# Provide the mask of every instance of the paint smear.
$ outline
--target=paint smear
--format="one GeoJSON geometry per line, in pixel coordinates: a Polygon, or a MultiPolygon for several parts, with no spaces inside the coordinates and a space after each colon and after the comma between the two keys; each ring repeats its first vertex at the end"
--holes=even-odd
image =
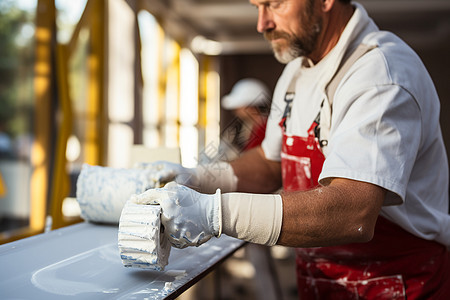
{"type": "Polygon", "coordinates": [[[47,266],[33,273],[31,281],[34,286],[49,293],[60,295],[71,296],[78,295],[84,293],[103,293],[110,294],[120,292],[117,287],[106,286],[99,284],[99,278],[104,277],[103,273],[105,268],[101,266],[110,266],[112,261],[116,263],[120,263],[120,259],[112,259],[115,257],[119,257],[117,251],[117,245],[113,243],[107,245],[92,249],[69,258],[47,266]],[[65,279],[65,278],[73,278],[75,273],[79,280],[65,279]],[[92,268],[93,263],[97,268],[92,268]],[[107,261],[107,263],[102,262],[107,261]]]}

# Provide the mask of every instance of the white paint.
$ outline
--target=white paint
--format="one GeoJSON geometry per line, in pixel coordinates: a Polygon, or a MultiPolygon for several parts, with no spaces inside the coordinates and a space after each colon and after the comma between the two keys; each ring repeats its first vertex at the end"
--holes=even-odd
{"type": "Polygon", "coordinates": [[[152,178],[152,170],[128,169],[114,168],[95,166],[84,164],[77,181],[77,200],[81,210],[81,217],[86,220],[90,221],[106,223],[118,223],[123,206],[133,194],[138,194],[142,193],[148,189],[154,188],[156,183],[152,178]]]}
{"type": "MultiPolygon", "coordinates": [[[[116,248],[116,244],[109,244],[104,246],[98,247],[58,262],[47,266],[33,273],[31,281],[34,286],[49,293],[58,295],[73,296],[85,293],[105,293],[110,294],[119,292],[118,288],[109,286],[105,286],[99,283],[99,280],[93,280],[96,276],[101,276],[102,268],[102,264],[112,264],[111,258],[118,254],[110,255],[116,248]],[[99,267],[93,273],[91,265],[87,262],[90,258],[98,260],[99,256],[103,260],[95,264],[99,267]],[[81,281],[73,280],[74,271],[81,281]]],[[[115,264],[120,260],[114,260],[115,264]]]]}
{"type": "Polygon", "coordinates": [[[163,290],[167,292],[171,292],[174,291],[173,284],[172,282],[166,282],[164,286],[164,289],[163,290]]]}
{"type": "Polygon", "coordinates": [[[286,139],[286,143],[288,146],[292,146],[294,141],[295,140],[291,137],[289,137],[286,139]]]}
{"type": "Polygon", "coordinates": [[[168,263],[171,247],[167,237],[161,230],[161,222],[160,217],[161,209],[159,205],[146,205],[135,203],[132,201],[128,201],[123,208],[120,219],[118,237],[118,244],[121,258],[124,266],[130,267],[150,269],[162,271],[168,263]]]}
{"type": "Polygon", "coordinates": [[[176,279],[174,280],[179,280],[187,276],[187,274],[186,270],[169,270],[165,272],[165,275],[172,276],[176,279]]]}

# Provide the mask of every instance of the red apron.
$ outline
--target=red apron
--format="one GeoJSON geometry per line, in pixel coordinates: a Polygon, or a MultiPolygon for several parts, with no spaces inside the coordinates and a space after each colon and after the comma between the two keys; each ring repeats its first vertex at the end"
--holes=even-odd
{"type": "MultiPolygon", "coordinates": [[[[297,276],[299,299],[407,299],[450,299],[450,254],[444,246],[436,242],[421,239],[404,230],[397,225],[380,216],[377,221],[373,238],[370,242],[318,248],[296,248],[297,276]]],[[[308,137],[288,136],[285,132],[285,121],[291,110],[287,106],[283,120],[279,123],[283,131],[283,140],[281,156],[282,173],[284,190],[289,191],[308,190],[318,185],[318,179],[325,159],[316,132],[318,120],[313,123],[308,132],[308,137]]]]}
{"type": "Polygon", "coordinates": [[[246,144],[243,149],[243,151],[246,151],[260,145],[264,139],[266,129],[267,121],[266,117],[263,121],[259,120],[253,125],[251,133],[249,138],[246,144]]]}

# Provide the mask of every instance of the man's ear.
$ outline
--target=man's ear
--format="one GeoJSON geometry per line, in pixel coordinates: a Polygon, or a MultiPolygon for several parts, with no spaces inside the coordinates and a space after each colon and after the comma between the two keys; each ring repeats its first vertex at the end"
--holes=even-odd
{"type": "Polygon", "coordinates": [[[336,1],[339,1],[337,0],[322,0],[322,11],[325,12],[329,12],[335,4],[336,1]]]}

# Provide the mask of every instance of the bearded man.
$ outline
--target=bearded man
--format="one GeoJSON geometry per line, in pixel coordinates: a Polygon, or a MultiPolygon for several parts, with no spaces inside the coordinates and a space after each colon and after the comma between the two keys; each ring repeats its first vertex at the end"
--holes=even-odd
{"type": "Polygon", "coordinates": [[[448,163],[439,123],[439,100],[430,76],[414,51],[392,33],[380,31],[361,5],[342,0],[249,0],[258,10],[257,30],[269,41],[278,60],[287,64],[276,86],[265,137],[262,145],[247,152],[231,163],[220,162],[192,169],[161,161],[150,166],[158,171],[161,179],[176,179],[177,183],[171,183],[160,189],[150,190],[136,198],[143,203],[159,203],[163,211],[162,221],[175,247],[197,246],[222,233],[250,242],[268,245],[278,244],[296,248],[297,258],[298,292],[301,299],[450,299],[450,217],[448,213],[448,163]],[[196,188],[198,192],[180,184],[196,188]]]}

